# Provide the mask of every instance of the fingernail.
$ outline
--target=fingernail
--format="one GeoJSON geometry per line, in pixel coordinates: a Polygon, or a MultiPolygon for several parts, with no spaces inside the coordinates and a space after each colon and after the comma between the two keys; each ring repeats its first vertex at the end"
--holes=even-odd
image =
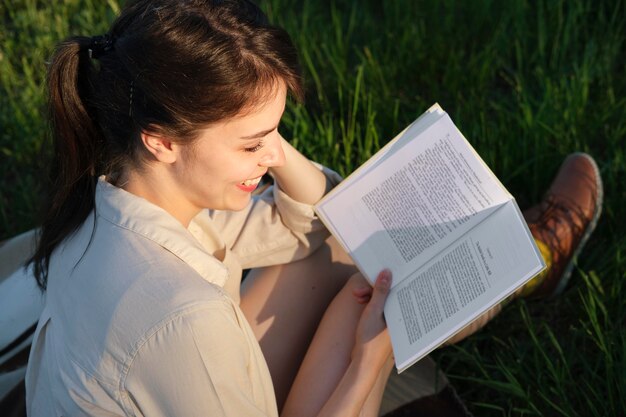
{"type": "Polygon", "coordinates": [[[391,279],[391,271],[388,269],[384,269],[381,273],[380,275],[381,281],[382,282],[385,284],[389,284],[389,283],[391,279]]]}

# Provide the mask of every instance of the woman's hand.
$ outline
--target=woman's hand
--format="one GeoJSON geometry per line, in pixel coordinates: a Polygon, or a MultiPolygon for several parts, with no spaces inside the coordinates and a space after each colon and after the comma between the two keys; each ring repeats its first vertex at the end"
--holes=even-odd
{"type": "Polygon", "coordinates": [[[392,278],[389,270],[385,269],[379,273],[373,288],[368,285],[354,290],[352,294],[356,297],[356,301],[362,304],[367,304],[362,314],[357,327],[355,345],[352,354],[353,359],[361,356],[374,363],[382,365],[391,353],[391,344],[383,314],[385,302],[389,292],[392,278]]]}
{"type": "Polygon", "coordinates": [[[285,156],[285,164],[281,166],[271,167],[270,172],[274,178],[279,187],[293,199],[306,204],[314,204],[318,202],[328,190],[327,177],[303,155],[297,150],[282,138],[281,139],[282,149],[285,156]]]}
{"type": "MultiPolygon", "coordinates": [[[[373,391],[378,381],[384,381],[390,369],[391,344],[383,314],[383,308],[391,286],[391,271],[385,270],[378,275],[373,289],[361,274],[352,275],[345,288],[349,288],[356,300],[350,298],[350,293],[340,292],[341,308],[332,312],[346,311],[349,322],[349,330],[355,329],[354,336],[347,336],[347,341],[354,337],[354,346],[342,342],[339,351],[341,359],[333,358],[345,370],[334,390],[327,386],[323,393],[316,398],[322,402],[324,396],[330,395],[319,412],[314,407],[300,406],[289,406],[296,403],[290,395],[287,401],[288,415],[316,415],[317,417],[356,416],[362,415],[367,399],[379,391],[373,391]],[[352,348],[351,357],[346,357],[352,348]],[[308,411],[304,413],[298,412],[303,409],[308,411]],[[356,302],[366,305],[360,307],[356,302]],[[350,363],[343,363],[348,359],[350,363]]],[[[326,357],[318,347],[315,351],[315,362],[307,362],[308,356],[300,373],[305,369],[305,374],[299,374],[294,384],[299,386],[298,396],[302,399],[310,395],[308,388],[303,388],[305,384],[320,382],[316,375],[323,375],[325,371],[318,373],[316,366],[326,357]]],[[[330,348],[336,348],[338,344],[335,338],[345,335],[345,326],[339,326],[343,331],[340,335],[335,332],[329,333],[335,336],[331,341],[330,348]]],[[[329,316],[325,316],[321,326],[333,327],[326,320],[329,316]]],[[[333,366],[332,378],[337,377],[337,367],[333,366]]]]}

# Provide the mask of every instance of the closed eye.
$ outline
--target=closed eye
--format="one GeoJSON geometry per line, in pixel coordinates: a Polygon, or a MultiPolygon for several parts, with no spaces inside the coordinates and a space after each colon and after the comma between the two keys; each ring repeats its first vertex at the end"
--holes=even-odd
{"type": "Polygon", "coordinates": [[[256,152],[262,148],[264,144],[263,145],[263,141],[259,141],[256,145],[252,147],[248,147],[244,148],[244,151],[247,152],[256,152]]]}

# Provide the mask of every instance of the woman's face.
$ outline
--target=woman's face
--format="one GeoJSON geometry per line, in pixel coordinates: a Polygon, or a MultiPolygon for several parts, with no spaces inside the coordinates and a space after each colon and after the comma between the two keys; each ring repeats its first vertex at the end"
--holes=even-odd
{"type": "Polygon", "coordinates": [[[285,108],[286,96],[286,87],[281,84],[276,89],[267,102],[244,114],[218,123],[202,131],[194,145],[184,151],[174,165],[176,176],[183,201],[178,202],[189,204],[190,208],[200,210],[204,208],[223,210],[240,210],[246,207],[261,178],[271,167],[280,166],[286,162],[282,146],[282,138],[278,131],[278,126],[285,108]]]}

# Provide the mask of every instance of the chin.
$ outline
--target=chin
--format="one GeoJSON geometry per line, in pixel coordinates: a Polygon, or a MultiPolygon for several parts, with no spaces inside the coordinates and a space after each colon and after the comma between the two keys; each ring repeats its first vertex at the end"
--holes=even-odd
{"type": "Polygon", "coordinates": [[[250,197],[243,199],[239,199],[235,201],[230,201],[226,202],[224,210],[236,211],[240,211],[245,209],[249,204],[251,200],[251,198],[250,197]]]}

